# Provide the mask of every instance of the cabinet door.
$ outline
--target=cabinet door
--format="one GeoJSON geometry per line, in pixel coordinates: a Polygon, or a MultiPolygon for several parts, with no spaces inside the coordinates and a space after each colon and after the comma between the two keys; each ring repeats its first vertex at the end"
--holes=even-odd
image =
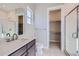
{"type": "Polygon", "coordinates": [[[35,56],[35,45],[33,45],[28,51],[28,56],[35,56]]]}
{"type": "Polygon", "coordinates": [[[36,54],[36,44],[35,46],[36,40],[35,39],[29,43],[28,44],[28,56],[35,56],[36,54]]]}
{"type": "Polygon", "coordinates": [[[71,13],[66,16],[66,51],[71,55],[77,55],[77,52],[76,54],[77,50],[77,39],[78,41],[77,34],[78,34],[77,31],[77,7],[76,9],[71,12],[71,13]]]}
{"type": "Polygon", "coordinates": [[[27,50],[26,52],[21,55],[22,56],[27,56],[28,54],[27,50]]]}

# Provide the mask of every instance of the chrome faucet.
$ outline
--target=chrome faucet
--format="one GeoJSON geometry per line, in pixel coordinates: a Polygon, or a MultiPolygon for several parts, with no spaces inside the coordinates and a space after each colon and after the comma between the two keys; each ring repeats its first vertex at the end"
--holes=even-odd
{"type": "Polygon", "coordinates": [[[10,42],[11,39],[10,38],[11,34],[10,36],[10,33],[8,33],[5,35],[9,37],[6,37],[6,42],[10,42]]]}
{"type": "Polygon", "coordinates": [[[18,38],[18,36],[15,32],[12,37],[12,40],[17,40],[18,38]]]}
{"type": "Polygon", "coordinates": [[[10,33],[8,33],[5,35],[10,37],[10,33]]]}
{"type": "Polygon", "coordinates": [[[6,42],[10,42],[11,41],[19,39],[18,38],[18,36],[15,32],[12,37],[10,34],[11,33],[8,33],[5,35],[9,37],[6,37],[6,42]]]}

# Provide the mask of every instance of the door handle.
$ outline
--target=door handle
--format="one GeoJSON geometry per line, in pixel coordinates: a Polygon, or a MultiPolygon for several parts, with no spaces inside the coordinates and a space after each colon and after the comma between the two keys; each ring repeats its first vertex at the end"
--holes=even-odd
{"type": "Polygon", "coordinates": [[[72,35],[72,39],[73,37],[74,39],[78,38],[78,34],[77,33],[73,33],[72,35]]]}

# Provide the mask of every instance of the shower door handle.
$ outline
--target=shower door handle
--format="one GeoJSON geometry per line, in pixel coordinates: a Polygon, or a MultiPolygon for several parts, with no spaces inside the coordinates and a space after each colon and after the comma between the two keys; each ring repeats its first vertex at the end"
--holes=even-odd
{"type": "Polygon", "coordinates": [[[72,35],[72,39],[73,37],[74,39],[78,38],[78,34],[77,33],[73,33],[72,35]]]}

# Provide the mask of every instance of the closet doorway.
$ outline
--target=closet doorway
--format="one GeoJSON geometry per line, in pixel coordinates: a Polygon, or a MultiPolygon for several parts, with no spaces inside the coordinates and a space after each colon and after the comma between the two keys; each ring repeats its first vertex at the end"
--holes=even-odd
{"type": "Polygon", "coordinates": [[[56,47],[61,48],[61,9],[56,9],[58,10],[53,10],[49,11],[49,29],[50,33],[49,36],[50,34],[49,47],[53,47],[51,48],[56,47]]]}

